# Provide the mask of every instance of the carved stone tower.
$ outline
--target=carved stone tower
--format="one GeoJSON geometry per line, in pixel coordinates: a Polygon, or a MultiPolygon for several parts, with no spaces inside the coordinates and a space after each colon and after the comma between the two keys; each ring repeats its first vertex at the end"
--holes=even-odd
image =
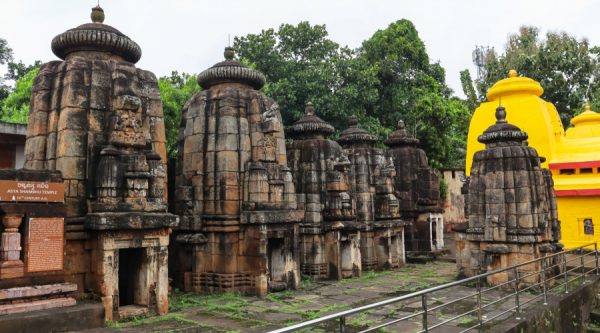
{"type": "Polygon", "coordinates": [[[399,202],[393,192],[393,182],[396,172],[391,158],[387,157],[381,149],[375,147],[376,138],[363,129],[359,127],[356,117],[352,116],[348,121],[349,127],[342,132],[338,141],[344,149],[350,160],[349,176],[350,192],[356,201],[356,221],[361,231],[361,242],[360,246],[362,266],[362,271],[397,267],[405,263],[404,244],[404,222],[400,219],[399,202]]]}
{"type": "Polygon", "coordinates": [[[99,6],[92,10],[92,23],[85,24],[56,36],[52,42],[52,50],[62,61],[52,61],[42,66],[33,86],[27,139],[25,168],[41,170],[59,170],[64,178],[67,209],[66,274],[82,289],[91,290],[102,298],[108,319],[118,316],[125,306],[152,309],[163,315],[168,309],[167,249],[170,227],[177,226],[178,218],[166,212],[165,135],[161,101],[156,77],[150,72],[138,69],[133,65],[141,58],[141,49],[136,43],[116,29],[103,23],[105,13],[99,6]]]}
{"type": "Polygon", "coordinates": [[[348,192],[349,188],[347,170],[350,163],[339,143],[326,138],[335,131],[332,126],[315,115],[312,103],[308,102],[305,111],[305,115],[288,129],[293,141],[287,145],[287,154],[294,181],[296,187],[298,207],[305,211],[304,220],[300,227],[300,254],[302,274],[318,279],[336,279],[360,275],[360,256],[359,247],[360,233],[355,227],[354,205],[348,192]]]}
{"type": "MultiPolygon", "coordinates": [[[[459,237],[457,264],[462,275],[471,276],[482,272],[494,270],[538,258],[549,252],[553,252],[563,247],[557,242],[560,238],[560,226],[558,222],[552,179],[547,169],[542,169],[540,165],[541,160],[535,149],[526,145],[527,134],[514,125],[507,123],[505,109],[501,106],[496,109],[497,122],[486,130],[477,140],[487,147],[475,153],[468,185],[468,205],[469,217],[466,235],[459,237]]],[[[488,279],[493,285],[505,282],[513,277],[497,274],[488,279]]],[[[527,278],[525,282],[534,283],[540,278],[537,273],[527,278]]],[[[539,267],[527,267],[522,268],[539,271],[539,267]]]]}
{"type": "Polygon", "coordinates": [[[420,141],[406,132],[404,122],[400,120],[396,131],[391,134],[383,143],[390,148],[387,153],[392,159],[396,170],[395,185],[395,193],[400,203],[400,210],[403,219],[412,220],[414,224],[407,233],[406,242],[407,252],[417,254],[429,254],[437,252],[443,248],[443,224],[442,209],[437,206],[439,199],[439,177],[428,164],[427,156],[423,150],[417,147],[420,141]]]}
{"type": "Polygon", "coordinates": [[[235,60],[233,48],[225,48],[225,60],[199,74],[198,81],[204,90],[194,95],[183,110],[181,123],[176,176],[176,211],[181,217],[181,224],[175,235],[177,251],[172,263],[174,279],[187,290],[226,291],[238,290],[249,294],[264,295],[269,291],[296,287],[299,283],[298,256],[298,223],[303,219],[303,211],[296,209],[296,199],[292,175],[288,167],[284,134],[278,105],[259,90],[265,83],[265,76],[235,60]]]}

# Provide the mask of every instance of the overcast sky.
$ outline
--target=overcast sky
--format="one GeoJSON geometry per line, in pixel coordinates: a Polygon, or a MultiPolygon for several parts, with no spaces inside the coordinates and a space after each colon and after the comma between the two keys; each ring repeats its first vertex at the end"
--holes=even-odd
{"type": "MultiPolygon", "coordinates": [[[[600,11],[600,1],[584,0],[512,0],[492,1],[478,0],[275,0],[224,0],[218,1],[192,0],[100,0],[106,15],[105,23],[115,27],[138,43],[142,49],[142,57],[137,66],[152,71],[158,76],[168,75],[172,70],[197,73],[220,61],[229,36],[239,36],[288,23],[294,24],[305,20],[313,24],[325,24],[332,40],[354,48],[378,30],[387,27],[390,23],[403,18],[411,20],[415,25],[432,61],[439,61],[446,70],[447,82],[459,96],[463,96],[460,86],[459,71],[467,67],[475,77],[471,56],[475,45],[485,45],[501,50],[506,42],[508,34],[516,32],[521,25],[533,25],[548,31],[562,30],[581,38],[587,38],[594,45],[600,45],[600,20],[596,19],[600,11]]],[[[52,37],[66,30],[90,21],[89,14],[96,0],[35,1],[31,0],[0,0],[0,37],[6,39],[13,50],[15,58],[30,63],[37,59],[44,62],[56,59],[49,48],[52,37]]]]}

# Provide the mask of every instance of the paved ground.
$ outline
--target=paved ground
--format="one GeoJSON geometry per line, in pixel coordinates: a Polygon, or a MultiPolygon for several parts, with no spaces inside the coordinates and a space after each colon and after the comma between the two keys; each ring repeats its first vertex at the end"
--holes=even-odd
{"type": "MultiPolygon", "coordinates": [[[[368,272],[359,278],[336,281],[319,282],[303,281],[301,290],[273,293],[264,298],[246,297],[236,294],[211,295],[175,292],[171,299],[171,313],[162,317],[137,318],[127,321],[115,323],[106,328],[86,331],[88,333],[125,332],[263,332],[288,325],[292,323],[320,317],[327,314],[412,292],[454,280],[456,273],[455,263],[433,262],[425,264],[411,264],[394,271],[376,272],[368,272]]],[[[419,304],[399,304],[394,307],[384,308],[365,314],[349,318],[350,332],[393,316],[409,313],[421,305],[419,304]]],[[[420,329],[420,317],[395,328],[390,328],[387,332],[413,332],[420,329]]],[[[325,326],[320,332],[332,331],[325,326]]]]}
{"type": "MultiPolygon", "coordinates": [[[[235,293],[223,294],[206,294],[174,292],[171,298],[171,313],[162,317],[139,317],[111,324],[105,328],[86,331],[88,333],[125,332],[217,332],[221,333],[264,332],[328,314],[421,290],[455,280],[456,276],[456,267],[451,254],[447,258],[423,264],[409,264],[397,270],[381,272],[366,272],[359,278],[336,281],[313,282],[308,280],[302,281],[301,290],[273,293],[264,298],[245,297],[235,293]]],[[[429,326],[448,320],[477,307],[476,287],[471,285],[442,290],[428,295],[428,309],[450,302],[453,304],[439,308],[429,315],[429,326]]],[[[413,298],[409,300],[359,314],[347,318],[348,332],[353,332],[421,312],[421,298],[413,298]]],[[[504,312],[498,320],[506,319],[514,314],[510,309],[516,302],[511,289],[502,291],[495,288],[482,295],[481,304],[487,306],[482,313],[484,321],[504,312]]],[[[431,332],[456,333],[464,331],[477,323],[477,312],[458,318],[436,329],[430,329],[431,332]]],[[[421,314],[415,317],[387,327],[378,332],[417,332],[423,329],[421,314]]],[[[331,332],[337,329],[337,323],[333,322],[329,325],[306,330],[312,332],[331,332]]],[[[538,294],[532,290],[519,296],[521,304],[533,299],[538,294]]]]}

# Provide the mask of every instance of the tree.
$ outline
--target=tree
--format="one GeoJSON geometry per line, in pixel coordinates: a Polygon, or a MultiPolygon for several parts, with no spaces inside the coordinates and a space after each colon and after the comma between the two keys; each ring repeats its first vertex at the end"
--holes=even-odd
{"type": "Polygon", "coordinates": [[[439,63],[430,63],[425,46],[412,22],[403,19],[390,24],[387,28],[376,32],[368,40],[364,41],[359,51],[359,57],[363,59],[375,69],[378,83],[378,97],[375,103],[368,105],[367,114],[380,120],[384,127],[394,128],[399,119],[404,120],[408,128],[421,141],[421,145],[428,155],[433,166],[457,166],[463,163],[461,153],[464,148],[468,122],[470,115],[464,102],[452,96],[452,90],[445,84],[445,72],[439,63]]]}
{"type": "Polygon", "coordinates": [[[465,102],[468,108],[471,113],[474,111],[478,104],[478,98],[474,86],[474,84],[469,71],[466,69],[460,72],[460,77],[462,89],[466,97],[466,101],[465,102]]]}
{"type": "Polygon", "coordinates": [[[169,157],[174,157],[177,153],[177,142],[179,134],[179,129],[182,109],[184,105],[196,92],[200,91],[200,87],[196,80],[196,76],[185,73],[180,73],[173,71],[169,77],[161,77],[158,81],[159,88],[163,105],[163,113],[164,117],[167,142],[167,153],[169,157]]]}
{"type": "Polygon", "coordinates": [[[0,80],[0,120],[12,122],[26,123],[27,120],[32,83],[42,62],[37,60],[31,65],[26,65],[21,61],[13,62],[13,52],[5,39],[0,38],[0,65],[7,65],[7,73],[0,80]],[[35,72],[35,74],[30,73],[35,72]]]}
{"type": "MultiPolygon", "coordinates": [[[[0,65],[4,65],[12,61],[13,57],[13,53],[6,40],[0,37],[0,65]]],[[[0,104],[10,93],[10,87],[4,84],[4,80],[0,77],[0,104]]]]}
{"type": "Polygon", "coordinates": [[[577,113],[583,109],[583,104],[589,98],[600,107],[600,93],[596,93],[600,87],[598,76],[600,68],[598,62],[599,49],[590,47],[586,39],[579,39],[564,32],[547,32],[545,39],[541,39],[539,29],[534,27],[522,26],[518,33],[510,35],[503,54],[498,55],[492,50],[485,55],[484,76],[476,81],[480,101],[484,100],[485,93],[496,81],[506,78],[509,69],[516,69],[521,76],[526,76],[540,82],[545,91],[542,97],[555,105],[565,126],[569,125],[569,120],[577,113]]]}
{"type": "Polygon", "coordinates": [[[35,67],[18,79],[13,90],[1,104],[0,115],[0,121],[16,123],[27,123],[33,81],[39,71],[39,67],[35,67]]]}
{"type": "Polygon", "coordinates": [[[280,106],[284,124],[290,125],[304,114],[304,106],[307,101],[312,101],[319,116],[330,123],[339,130],[347,127],[347,119],[351,114],[356,114],[363,126],[381,137],[388,132],[376,118],[370,117],[365,113],[366,107],[377,99],[376,73],[370,64],[363,59],[356,57],[355,51],[331,41],[324,25],[311,25],[307,22],[301,22],[297,25],[282,24],[277,31],[271,28],[258,33],[234,38],[234,46],[241,60],[265,74],[268,82],[263,89],[265,93],[276,100],[280,106]]]}

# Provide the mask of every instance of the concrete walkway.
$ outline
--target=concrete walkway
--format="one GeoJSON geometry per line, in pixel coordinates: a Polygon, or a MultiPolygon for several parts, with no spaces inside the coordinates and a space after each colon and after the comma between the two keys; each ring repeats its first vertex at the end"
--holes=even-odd
{"type": "MultiPolygon", "coordinates": [[[[89,333],[100,332],[264,332],[328,314],[428,288],[455,280],[456,274],[456,267],[454,263],[439,261],[423,264],[411,264],[394,271],[376,272],[368,272],[359,278],[336,281],[319,282],[303,281],[301,290],[273,293],[264,298],[246,297],[234,293],[217,295],[175,292],[171,299],[171,313],[162,317],[144,317],[111,324],[106,328],[84,331],[89,333]]],[[[472,286],[462,286],[444,290],[428,295],[428,305],[430,309],[438,305],[463,297],[463,300],[442,308],[429,315],[429,326],[454,317],[477,307],[476,289],[472,286]]],[[[400,318],[421,311],[421,298],[414,298],[407,301],[387,306],[347,318],[348,332],[355,332],[396,318],[400,318]]],[[[509,291],[492,290],[482,297],[482,304],[496,303],[489,306],[483,314],[485,318],[489,318],[513,306],[515,302],[509,291]]],[[[461,332],[477,323],[477,312],[455,320],[442,327],[429,331],[449,333],[461,332]]],[[[410,320],[395,324],[378,332],[417,332],[422,329],[422,317],[418,315],[410,320]]],[[[337,323],[332,322],[329,326],[315,327],[305,332],[331,332],[337,329],[337,323]]],[[[535,296],[531,293],[526,293],[519,299],[523,304],[535,296]]],[[[499,318],[505,319],[513,315],[512,311],[499,318]]]]}

